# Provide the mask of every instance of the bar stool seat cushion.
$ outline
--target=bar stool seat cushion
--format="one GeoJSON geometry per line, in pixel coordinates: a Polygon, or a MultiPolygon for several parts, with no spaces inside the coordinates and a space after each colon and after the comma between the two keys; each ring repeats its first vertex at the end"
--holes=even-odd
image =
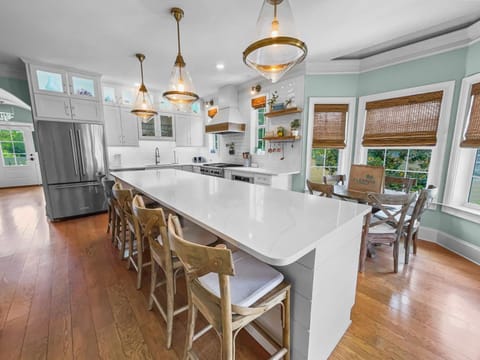
{"type": "MultiPolygon", "coordinates": [[[[212,244],[217,241],[217,237],[211,233],[195,224],[185,219],[184,222],[184,226],[182,227],[184,238],[193,243],[205,246],[208,246],[212,244]]],[[[170,237],[170,249],[174,252],[175,250],[173,237],[170,237]]],[[[162,245],[162,239],[158,235],[157,239],[162,245]]]]}
{"type": "MultiPolygon", "coordinates": [[[[235,271],[235,276],[230,277],[231,299],[232,304],[243,307],[249,307],[280,284],[282,283],[284,276],[272,267],[258,260],[242,251],[237,251],[232,254],[235,271]]],[[[218,297],[220,297],[218,274],[210,273],[198,279],[202,285],[218,297]]]]}

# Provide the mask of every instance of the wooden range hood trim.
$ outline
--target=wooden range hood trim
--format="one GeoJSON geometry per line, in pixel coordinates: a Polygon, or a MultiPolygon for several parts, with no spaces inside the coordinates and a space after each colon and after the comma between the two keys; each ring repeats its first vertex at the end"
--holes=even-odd
{"type": "Polygon", "coordinates": [[[220,123],[216,124],[206,125],[205,128],[206,133],[211,133],[232,132],[245,132],[246,125],[241,123],[225,122],[224,123],[220,123]]]}

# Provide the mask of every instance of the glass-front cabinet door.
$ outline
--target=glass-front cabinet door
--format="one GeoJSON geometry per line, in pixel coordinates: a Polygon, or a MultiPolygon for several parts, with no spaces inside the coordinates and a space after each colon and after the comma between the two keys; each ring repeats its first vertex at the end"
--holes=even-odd
{"type": "Polygon", "coordinates": [[[173,115],[165,114],[159,114],[147,120],[139,119],[139,135],[140,139],[145,140],[174,140],[174,130],[173,115]]]}
{"type": "Polygon", "coordinates": [[[69,73],[69,78],[68,76],[69,84],[70,96],[80,98],[96,100],[98,98],[99,94],[97,80],[96,78],[81,74],[69,73]]]}
{"type": "Polygon", "coordinates": [[[67,79],[66,72],[57,70],[53,68],[40,66],[31,66],[32,78],[34,87],[34,91],[38,93],[45,93],[53,95],[61,95],[63,96],[68,95],[67,86],[67,79]]]}

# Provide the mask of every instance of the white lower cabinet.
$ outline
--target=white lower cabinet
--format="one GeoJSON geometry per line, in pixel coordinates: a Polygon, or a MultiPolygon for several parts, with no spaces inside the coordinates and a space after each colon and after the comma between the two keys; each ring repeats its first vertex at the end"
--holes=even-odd
{"type": "Polygon", "coordinates": [[[96,100],[76,99],[63,96],[42,94],[35,94],[35,115],[38,120],[60,120],[69,121],[73,120],[82,122],[86,121],[99,122],[102,120],[101,111],[101,104],[96,100]]]}
{"type": "Polygon", "coordinates": [[[199,147],[203,146],[204,132],[204,125],[203,118],[198,116],[188,115],[184,115],[177,114],[175,117],[175,132],[176,146],[182,147],[183,146],[192,146],[199,147]]]}
{"type": "Polygon", "coordinates": [[[104,105],[104,112],[105,130],[107,145],[110,146],[139,146],[138,131],[138,122],[137,117],[130,112],[130,109],[118,106],[104,105]]]}
{"type": "Polygon", "coordinates": [[[254,183],[257,184],[266,185],[270,186],[272,183],[272,176],[270,175],[259,175],[255,174],[254,179],[254,183]]]}

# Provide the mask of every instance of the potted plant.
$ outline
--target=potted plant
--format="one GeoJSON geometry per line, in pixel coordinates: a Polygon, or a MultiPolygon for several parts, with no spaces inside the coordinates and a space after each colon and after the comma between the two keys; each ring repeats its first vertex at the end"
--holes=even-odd
{"type": "MultiPolygon", "coordinates": [[[[271,95],[268,101],[268,106],[269,104],[270,111],[274,111],[278,110],[277,107],[277,106],[281,104],[276,104],[279,96],[277,91],[274,91],[271,95]]],[[[280,105],[284,106],[283,105],[283,104],[280,105]]]]}
{"type": "Polygon", "coordinates": [[[300,126],[300,119],[297,118],[297,119],[292,120],[290,124],[291,132],[292,136],[297,136],[299,135],[299,131],[298,129],[300,126]]]}

